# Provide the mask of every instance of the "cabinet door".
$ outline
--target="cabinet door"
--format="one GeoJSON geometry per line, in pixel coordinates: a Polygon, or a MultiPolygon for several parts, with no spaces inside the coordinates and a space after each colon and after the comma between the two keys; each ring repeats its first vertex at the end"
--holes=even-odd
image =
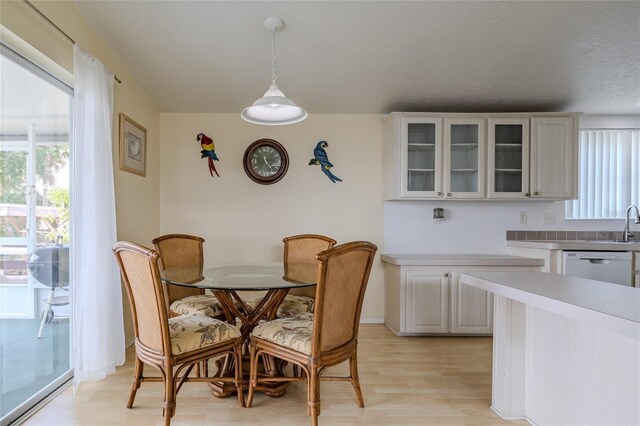
{"type": "Polygon", "coordinates": [[[531,122],[531,198],[547,198],[568,199],[572,197],[576,177],[574,172],[577,159],[577,143],[574,139],[573,119],[569,117],[532,117],[531,122]]]}
{"type": "Polygon", "coordinates": [[[485,119],[445,119],[444,144],[444,157],[443,186],[445,198],[484,198],[485,192],[485,162],[484,157],[486,148],[485,143],[485,119]]]}
{"type": "Polygon", "coordinates": [[[434,272],[415,270],[408,270],[405,276],[405,333],[449,333],[449,300],[448,293],[450,274],[446,272],[434,272]]]}
{"type": "Polygon", "coordinates": [[[634,268],[633,266],[634,271],[633,286],[636,287],[640,287],[640,252],[633,252],[633,262],[634,268]]]}
{"type": "Polygon", "coordinates": [[[401,146],[402,150],[401,157],[402,180],[401,185],[401,198],[437,198],[442,193],[441,184],[442,156],[441,119],[436,117],[401,117],[401,146]]]}
{"type": "Polygon", "coordinates": [[[454,273],[452,278],[451,299],[451,333],[470,334],[492,334],[493,303],[493,298],[492,294],[486,291],[460,283],[459,273],[454,273]]]}
{"type": "Polygon", "coordinates": [[[529,198],[529,119],[508,118],[488,119],[488,198],[529,198]]]}

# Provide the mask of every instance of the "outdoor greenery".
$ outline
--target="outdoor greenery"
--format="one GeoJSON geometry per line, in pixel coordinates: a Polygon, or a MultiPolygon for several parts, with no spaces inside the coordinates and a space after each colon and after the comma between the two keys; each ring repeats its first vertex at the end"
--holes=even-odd
{"type": "Polygon", "coordinates": [[[68,189],[56,188],[51,188],[47,194],[47,199],[50,201],[51,205],[58,208],[58,217],[50,217],[49,221],[52,227],[47,236],[47,240],[51,242],[62,243],[68,244],[70,235],[70,212],[69,208],[70,204],[70,195],[68,189]]]}
{"type": "MultiPolygon", "coordinates": [[[[0,203],[26,204],[26,194],[24,185],[26,174],[26,153],[19,151],[0,151],[0,203]]],[[[68,163],[69,155],[69,148],[66,146],[39,146],[36,150],[36,179],[41,182],[45,187],[49,187],[54,184],[56,174],[64,165],[68,163]]],[[[38,204],[42,206],[42,194],[38,194],[38,204]]]]}
{"type": "MultiPolygon", "coordinates": [[[[37,146],[36,151],[36,178],[39,188],[45,188],[36,194],[36,204],[40,206],[49,206],[57,208],[58,214],[45,217],[38,217],[38,242],[69,242],[69,189],[54,188],[57,173],[69,162],[69,148],[65,146],[37,146]]],[[[0,203],[26,205],[26,151],[0,151],[0,203]]],[[[0,217],[0,237],[21,237],[26,227],[26,216],[14,216],[12,217],[0,217]]]]}

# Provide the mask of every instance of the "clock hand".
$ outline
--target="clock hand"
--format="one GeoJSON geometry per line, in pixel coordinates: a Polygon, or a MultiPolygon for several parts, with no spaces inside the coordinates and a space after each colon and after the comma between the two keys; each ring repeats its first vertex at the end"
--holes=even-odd
{"type": "Polygon", "coordinates": [[[265,164],[271,169],[269,170],[273,170],[273,168],[268,162],[266,158],[267,157],[263,155],[263,157],[265,164]]]}

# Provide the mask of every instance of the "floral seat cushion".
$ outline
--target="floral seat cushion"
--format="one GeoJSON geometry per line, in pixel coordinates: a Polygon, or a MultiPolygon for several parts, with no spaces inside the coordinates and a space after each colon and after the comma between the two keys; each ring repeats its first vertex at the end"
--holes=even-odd
{"type": "MultiPolygon", "coordinates": [[[[315,299],[310,297],[305,296],[287,295],[278,308],[277,315],[278,318],[291,317],[307,313],[314,313],[314,305],[315,299]]],[[[261,298],[256,298],[247,301],[248,306],[254,307],[263,299],[261,298]]]]}
{"type": "Polygon", "coordinates": [[[251,334],[256,337],[278,344],[309,355],[311,355],[313,330],[313,314],[306,313],[291,317],[281,318],[271,321],[262,323],[255,327],[251,334]]]}
{"type": "Polygon", "coordinates": [[[194,350],[207,346],[238,338],[241,334],[239,329],[234,325],[207,316],[199,315],[179,315],[168,320],[172,352],[175,355],[194,350]]]}
{"type": "Polygon", "coordinates": [[[314,312],[314,305],[315,299],[311,297],[292,295],[287,295],[279,307],[277,312],[277,316],[282,318],[285,317],[293,317],[301,314],[312,313],[314,312]]]}
{"type": "Polygon", "coordinates": [[[189,315],[202,315],[212,317],[216,317],[224,314],[223,308],[215,296],[206,294],[202,295],[189,296],[173,302],[170,306],[170,310],[176,314],[180,315],[184,314],[189,315]]]}

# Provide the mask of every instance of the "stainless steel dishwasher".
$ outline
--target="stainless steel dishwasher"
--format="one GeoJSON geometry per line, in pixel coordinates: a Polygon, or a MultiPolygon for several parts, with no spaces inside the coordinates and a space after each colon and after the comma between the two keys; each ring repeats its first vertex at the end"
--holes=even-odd
{"type": "Polygon", "coordinates": [[[632,286],[632,252],[576,251],[564,251],[564,274],[624,285],[632,286]]]}

